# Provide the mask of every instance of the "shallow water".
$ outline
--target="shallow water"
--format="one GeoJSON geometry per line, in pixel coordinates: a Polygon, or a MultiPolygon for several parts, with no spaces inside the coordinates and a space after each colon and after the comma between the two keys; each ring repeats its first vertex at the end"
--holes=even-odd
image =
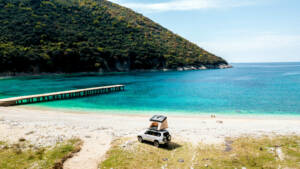
{"type": "Polygon", "coordinates": [[[248,63],[246,64],[233,64],[234,68],[230,69],[216,70],[204,70],[175,72],[159,72],[127,73],[109,74],[105,75],[97,74],[50,75],[44,76],[32,76],[12,78],[2,78],[0,81],[0,98],[12,97],[17,96],[75,89],[115,84],[126,84],[126,91],[96,96],[67,100],[33,104],[31,106],[41,106],[92,111],[104,111],[130,113],[143,113],[159,111],[160,112],[186,114],[199,114],[208,113],[238,115],[300,115],[300,63],[248,63]]]}

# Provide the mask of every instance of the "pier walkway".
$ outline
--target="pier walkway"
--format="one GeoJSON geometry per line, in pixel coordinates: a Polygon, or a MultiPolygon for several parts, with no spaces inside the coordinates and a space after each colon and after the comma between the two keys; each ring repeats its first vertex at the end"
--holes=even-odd
{"type": "Polygon", "coordinates": [[[68,99],[88,96],[101,94],[108,93],[112,92],[123,91],[125,87],[124,85],[114,85],[110,86],[106,86],[90,88],[81,89],[58,92],[49,93],[33,95],[25,96],[15,97],[4,99],[0,99],[0,106],[10,106],[23,104],[27,104],[40,102],[44,102],[58,100],[68,99]]]}

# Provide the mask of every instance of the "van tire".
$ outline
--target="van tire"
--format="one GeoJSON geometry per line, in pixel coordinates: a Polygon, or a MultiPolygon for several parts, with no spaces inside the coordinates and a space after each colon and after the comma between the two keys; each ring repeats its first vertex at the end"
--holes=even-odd
{"type": "Polygon", "coordinates": [[[143,141],[143,140],[141,136],[138,136],[138,140],[141,144],[143,141]]]}
{"type": "Polygon", "coordinates": [[[167,138],[168,141],[171,141],[171,136],[170,134],[167,138]]]}
{"type": "Polygon", "coordinates": [[[154,142],[154,146],[157,147],[159,147],[160,144],[159,143],[156,139],[154,142]]]}

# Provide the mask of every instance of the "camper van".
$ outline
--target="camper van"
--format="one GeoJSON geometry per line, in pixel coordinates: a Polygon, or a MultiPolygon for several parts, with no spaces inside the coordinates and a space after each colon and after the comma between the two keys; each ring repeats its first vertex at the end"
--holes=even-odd
{"type": "Polygon", "coordinates": [[[166,130],[168,128],[167,117],[165,116],[159,115],[155,115],[151,118],[150,119],[150,125],[148,129],[137,136],[139,142],[148,141],[153,142],[154,144],[154,146],[158,147],[162,144],[167,144],[171,141],[171,137],[170,133],[166,130]]]}

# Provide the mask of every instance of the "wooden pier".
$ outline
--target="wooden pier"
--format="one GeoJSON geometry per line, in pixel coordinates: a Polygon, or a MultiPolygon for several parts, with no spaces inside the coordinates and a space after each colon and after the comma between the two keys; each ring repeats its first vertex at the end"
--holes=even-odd
{"type": "Polygon", "coordinates": [[[23,104],[27,104],[34,103],[51,101],[58,100],[68,99],[80,97],[84,97],[88,96],[101,94],[108,93],[112,92],[123,91],[125,87],[124,85],[113,85],[111,86],[106,86],[90,88],[74,90],[65,91],[59,92],[49,93],[34,95],[25,96],[15,97],[4,99],[0,99],[0,106],[10,106],[23,104]]]}

